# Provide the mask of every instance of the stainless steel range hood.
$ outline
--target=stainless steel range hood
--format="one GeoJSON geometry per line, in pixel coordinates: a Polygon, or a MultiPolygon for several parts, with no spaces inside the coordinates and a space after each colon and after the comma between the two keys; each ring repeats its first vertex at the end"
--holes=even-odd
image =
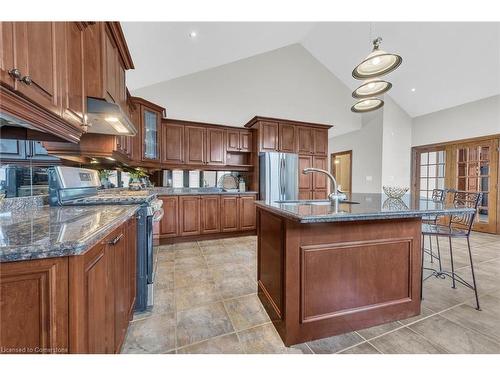
{"type": "Polygon", "coordinates": [[[87,99],[87,115],[88,133],[93,133],[128,136],[133,136],[137,134],[137,130],[128,117],[117,104],[108,102],[106,100],[89,97],[87,99]]]}

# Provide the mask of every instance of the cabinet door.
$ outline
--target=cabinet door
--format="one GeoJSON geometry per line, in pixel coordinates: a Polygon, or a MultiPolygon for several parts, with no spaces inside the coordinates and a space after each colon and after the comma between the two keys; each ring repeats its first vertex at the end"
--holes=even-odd
{"type": "MultiPolygon", "coordinates": [[[[327,190],[329,181],[328,182],[327,177],[325,174],[319,173],[313,173],[313,190],[327,190]]],[[[327,157],[320,157],[314,156],[313,159],[313,167],[325,170],[328,170],[327,161],[327,157]]]]}
{"type": "Polygon", "coordinates": [[[283,152],[296,152],[296,136],[295,132],[296,126],[289,124],[285,124],[279,123],[279,150],[283,152]]]}
{"type": "Polygon", "coordinates": [[[302,173],[303,169],[312,167],[312,157],[310,156],[299,156],[299,168],[298,172],[299,176],[299,189],[308,190],[312,190],[313,186],[313,174],[309,173],[310,174],[306,174],[302,173]]]}
{"type": "Polygon", "coordinates": [[[297,129],[297,133],[298,153],[301,154],[309,154],[313,153],[314,149],[313,144],[314,144],[313,140],[313,136],[312,129],[308,127],[298,127],[297,129]]]}
{"type": "Polygon", "coordinates": [[[298,199],[301,200],[309,200],[313,199],[313,197],[312,190],[307,190],[299,189],[298,199]]]}
{"type": "Polygon", "coordinates": [[[65,22],[65,37],[66,47],[63,86],[64,84],[63,97],[63,117],[76,125],[80,125],[83,121],[83,117],[85,113],[85,106],[86,98],[84,84],[84,30],[82,25],[77,22],[65,22]]]}
{"type": "Polygon", "coordinates": [[[222,232],[239,231],[239,211],[238,196],[228,195],[221,195],[221,228],[222,232]]]}
{"type": "Polygon", "coordinates": [[[184,162],[184,125],[170,124],[164,124],[162,128],[162,135],[163,139],[162,150],[162,162],[166,163],[170,163],[181,164],[184,162]]]}
{"type": "Polygon", "coordinates": [[[240,142],[239,140],[240,146],[240,151],[252,152],[252,132],[250,131],[241,131],[240,134],[240,142]]]}
{"type": "Polygon", "coordinates": [[[106,30],[104,33],[105,60],[104,58],[105,70],[105,87],[105,91],[106,99],[116,103],[118,102],[117,90],[118,66],[118,52],[116,47],[110,36],[106,30]]]}
{"type": "Polygon", "coordinates": [[[252,230],[256,228],[256,215],[255,200],[255,196],[251,195],[246,196],[240,196],[239,201],[239,212],[240,230],[252,230]]]}
{"type": "Polygon", "coordinates": [[[207,128],[195,126],[185,126],[185,164],[205,164],[206,129],[207,128]]]}
{"type": "Polygon", "coordinates": [[[313,129],[314,145],[314,154],[317,155],[325,155],[325,157],[328,153],[328,130],[324,129],[313,129]]]}
{"type": "Polygon", "coordinates": [[[159,143],[160,121],[161,121],[159,113],[141,105],[142,117],[143,146],[143,160],[159,160],[159,143]]]}
{"type": "Polygon", "coordinates": [[[225,158],[226,154],[225,143],[225,131],[222,129],[217,129],[207,128],[206,131],[206,159],[205,157],[206,164],[213,165],[225,165],[225,158]]]}
{"type": "MultiPolygon", "coordinates": [[[[69,272],[70,288],[69,295],[70,317],[69,321],[70,325],[70,352],[75,353],[91,353],[95,354],[115,352],[115,323],[114,276],[113,268],[114,262],[114,253],[108,250],[105,240],[82,255],[69,258],[69,272]]],[[[108,238],[115,238],[114,231],[108,238]]]]}
{"type": "Polygon", "coordinates": [[[63,34],[60,28],[64,28],[63,24],[55,22],[16,22],[14,27],[15,33],[15,65],[20,71],[23,79],[16,82],[16,89],[31,100],[43,107],[51,111],[60,115],[61,111],[60,101],[58,96],[60,90],[59,85],[58,57],[64,50],[62,45],[63,39],[63,34]]]}
{"type": "Polygon", "coordinates": [[[220,201],[219,196],[215,195],[210,195],[206,196],[201,196],[201,234],[212,233],[216,233],[220,232],[220,201]]]}
{"type": "Polygon", "coordinates": [[[131,146],[130,155],[131,160],[137,162],[141,161],[142,157],[143,143],[143,134],[141,118],[141,113],[140,106],[134,107],[136,108],[131,108],[130,114],[131,118],[130,118],[132,122],[136,128],[138,132],[135,136],[131,137],[131,146]]]}
{"type": "Polygon", "coordinates": [[[201,233],[200,226],[200,196],[180,196],[179,198],[180,214],[179,212],[180,230],[180,236],[198,235],[201,233]]]}
{"type": "Polygon", "coordinates": [[[53,353],[68,352],[68,258],[55,258],[49,259],[2,263],[0,275],[0,348],[8,348],[24,350],[28,353],[39,349],[58,350],[53,353]]]}
{"type": "Polygon", "coordinates": [[[325,190],[321,191],[312,191],[313,199],[318,200],[323,200],[327,199],[328,195],[327,191],[325,190]]]}
{"type": "Polygon", "coordinates": [[[278,132],[278,123],[272,122],[260,122],[260,151],[278,151],[279,147],[278,132]]]}
{"type": "Polygon", "coordinates": [[[239,151],[240,149],[240,131],[238,130],[227,130],[227,151],[239,151]]]}
{"type": "Polygon", "coordinates": [[[160,198],[163,202],[164,215],[160,222],[160,233],[161,237],[175,237],[178,235],[179,227],[179,196],[164,196],[160,198]]]}
{"type": "Polygon", "coordinates": [[[12,69],[16,68],[14,58],[14,22],[0,22],[0,81],[14,89],[15,81],[13,77],[9,73],[12,69]]]}

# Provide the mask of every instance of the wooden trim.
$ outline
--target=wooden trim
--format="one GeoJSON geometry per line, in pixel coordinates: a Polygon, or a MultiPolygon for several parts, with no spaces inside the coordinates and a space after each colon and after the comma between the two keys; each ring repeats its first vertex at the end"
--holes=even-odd
{"type": "Polygon", "coordinates": [[[424,149],[422,150],[430,149],[441,146],[451,145],[465,143],[488,140],[496,138],[500,139],[500,133],[496,133],[496,134],[475,137],[463,139],[459,139],[450,141],[436,143],[424,145],[417,146],[413,146],[412,149],[424,149]]]}
{"type": "Polygon", "coordinates": [[[335,125],[328,124],[324,124],[308,122],[292,120],[288,119],[273,118],[269,117],[255,116],[244,125],[245,128],[252,128],[257,122],[264,121],[268,122],[267,121],[283,123],[298,125],[304,126],[308,126],[326,129],[332,128],[335,125]]]}
{"type": "Polygon", "coordinates": [[[127,70],[136,68],[135,67],[132,60],[132,58],[129,50],[121,27],[120,22],[105,22],[109,28],[110,32],[114,39],[118,49],[121,58],[124,64],[124,68],[127,70]]]}
{"type": "Polygon", "coordinates": [[[169,123],[182,125],[195,126],[202,126],[216,128],[224,128],[232,130],[248,130],[243,127],[239,126],[234,126],[221,124],[211,123],[202,122],[191,120],[174,119],[170,118],[163,118],[162,122],[167,124],[168,125],[169,123]]]}
{"type": "Polygon", "coordinates": [[[0,85],[0,95],[1,111],[28,123],[38,130],[45,132],[51,133],[67,141],[74,143],[78,143],[83,131],[65,121],[59,116],[42,108],[8,89],[0,85]]]}
{"type": "Polygon", "coordinates": [[[138,105],[136,104],[141,104],[149,108],[161,113],[163,117],[161,120],[166,116],[166,109],[157,104],[151,102],[145,99],[139,97],[131,96],[130,99],[133,104],[138,105]]]}
{"type": "Polygon", "coordinates": [[[353,152],[352,150],[348,150],[346,151],[336,152],[330,154],[330,172],[333,176],[333,170],[334,158],[335,156],[346,155],[350,155],[350,191],[348,192],[352,193],[353,189],[352,182],[352,176],[353,172],[352,168],[353,162],[353,152]]]}

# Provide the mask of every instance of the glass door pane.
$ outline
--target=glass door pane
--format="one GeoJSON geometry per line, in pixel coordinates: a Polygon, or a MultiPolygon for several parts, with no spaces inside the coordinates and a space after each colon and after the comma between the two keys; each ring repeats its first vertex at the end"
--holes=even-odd
{"type": "Polygon", "coordinates": [[[144,151],[144,157],[148,159],[158,159],[157,144],[158,135],[157,122],[157,113],[152,111],[144,110],[144,119],[145,137],[144,142],[145,146],[144,151]]]}

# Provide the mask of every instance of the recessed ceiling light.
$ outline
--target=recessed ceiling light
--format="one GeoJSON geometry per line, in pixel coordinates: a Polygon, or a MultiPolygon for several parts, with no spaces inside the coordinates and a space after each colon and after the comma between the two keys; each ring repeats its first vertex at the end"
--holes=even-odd
{"type": "Polygon", "coordinates": [[[191,38],[195,38],[197,35],[196,31],[192,31],[189,33],[189,37],[191,38]]]}
{"type": "Polygon", "coordinates": [[[414,92],[416,91],[416,88],[412,88],[411,91],[414,92]]]}

